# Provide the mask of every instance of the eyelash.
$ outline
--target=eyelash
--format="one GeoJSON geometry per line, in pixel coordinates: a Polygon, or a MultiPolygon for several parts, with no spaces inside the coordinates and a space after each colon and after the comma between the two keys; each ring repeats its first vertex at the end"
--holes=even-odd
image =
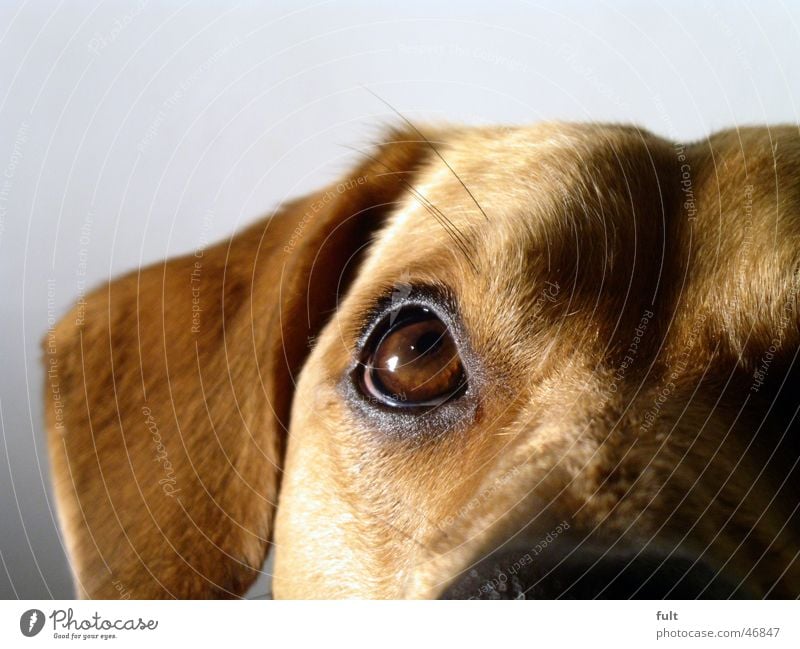
{"type": "Polygon", "coordinates": [[[448,314],[455,312],[455,304],[448,290],[443,287],[412,285],[410,292],[403,300],[395,304],[392,303],[394,289],[389,290],[375,301],[375,305],[364,314],[363,319],[365,323],[358,333],[356,343],[357,352],[355,356],[357,357],[366,344],[376,333],[376,329],[386,315],[394,309],[399,310],[403,308],[416,306],[430,309],[433,313],[445,323],[453,334],[455,339],[459,343],[458,331],[453,320],[448,314]]]}

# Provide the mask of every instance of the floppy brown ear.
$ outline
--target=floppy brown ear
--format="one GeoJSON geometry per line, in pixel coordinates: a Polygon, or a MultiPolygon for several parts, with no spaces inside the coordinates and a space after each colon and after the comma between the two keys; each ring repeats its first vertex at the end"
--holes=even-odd
{"type": "Polygon", "coordinates": [[[96,598],[233,597],[242,595],[256,578],[269,547],[294,383],[313,339],[337,305],[337,296],[357,267],[358,254],[406,187],[399,179],[418,166],[430,149],[413,137],[394,132],[387,143],[342,181],[285,208],[282,212],[211,248],[132,273],[102,286],[74,308],[45,339],[48,440],[59,515],[80,596],[96,598]]]}

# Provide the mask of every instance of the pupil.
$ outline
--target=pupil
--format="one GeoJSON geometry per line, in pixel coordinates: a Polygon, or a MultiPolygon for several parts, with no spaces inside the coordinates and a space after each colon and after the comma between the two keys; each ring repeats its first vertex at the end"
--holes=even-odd
{"type": "Polygon", "coordinates": [[[433,350],[441,344],[441,335],[436,332],[426,332],[420,336],[415,345],[412,346],[413,349],[419,352],[419,355],[423,355],[433,350]]]}

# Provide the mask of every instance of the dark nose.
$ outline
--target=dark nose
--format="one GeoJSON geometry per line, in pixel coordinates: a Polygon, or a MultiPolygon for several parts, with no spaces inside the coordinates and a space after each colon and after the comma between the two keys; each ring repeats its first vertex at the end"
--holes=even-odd
{"type": "Polygon", "coordinates": [[[574,538],[561,538],[544,549],[538,544],[494,552],[465,571],[443,594],[444,599],[679,599],[746,597],[735,581],[728,578],[703,561],[675,548],[652,547],[642,544],[593,545],[574,538]]]}

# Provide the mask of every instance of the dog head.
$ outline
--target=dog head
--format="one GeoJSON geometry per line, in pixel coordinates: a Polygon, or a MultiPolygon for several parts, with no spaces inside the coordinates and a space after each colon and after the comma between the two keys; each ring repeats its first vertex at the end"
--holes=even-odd
{"type": "Polygon", "coordinates": [[[93,597],[220,597],[242,596],[271,548],[276,557],[275,594],[288,597],[598,597],[796,596],[799,592],[796,397],[793,367],[798,345],[800,142],[796,128],[739,129],[688,146],[671,143],[633,127],[547,124],[523,128],[448,128],[394,132],[347,177],[214,247],[136,272],[102,287],[77,306],[47,338],[48,391],[59,391],[59,407],[48,406],[49,443],[60,516],[80,594],[93,597]]]}

